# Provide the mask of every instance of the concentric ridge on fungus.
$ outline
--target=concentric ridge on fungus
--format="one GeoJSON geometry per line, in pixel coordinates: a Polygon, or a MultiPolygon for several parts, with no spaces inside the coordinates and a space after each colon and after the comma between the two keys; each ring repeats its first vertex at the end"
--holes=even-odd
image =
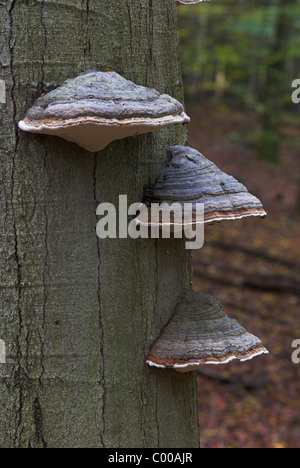
{"type": "Polygon", "coordinates": [[[208,1],[210,0],[176,0],[176,5],[178,6],[184,4],[194,4],[202,2],[208,1]]]}
{"type": "Polygon", "coordinates": [[[169,125],[189,123],[190,119],[184,112],[182,104],[168,95],[159,93],[155,90],[134,84],[114,72],[104,72],[90,71],[67,81],[60,87],[38,99],[31,109],[27,113],[25,119],[18,124],[21,129],[28,132],[55,135],[75,143],[92,152],[99,151],[108,145],[111,141],[150,132],[169,125]]]}
{"type": "Polygon", "coordinates": [[[171,368],[180,372],[188,372],[198,369],[200,365],[215,364],[226,364],[233,360],[246,361],[263,354],[269,354],[259,339],[249,333],[234,320],[230,319],[225,313],[220,303],[215,299],[198,291],[183,291],[181,301],[176,308],[173,317],[163,330],[161,335],[152,348],[146,361],[151,367],[164,368],[171,368]]]}
{"type": "MultiPolygon", "coordinates": [[[[248,192],[245,186],[238,182],[235,178],[224,173],[213,163],[196,150],[186,146],[174,146],[167,150],[168,155],[171,160],[168,166],[160,172],[152,190],[148,203],[161,204],[165,203],[170,204],[178,203],[191,211],[194,224],[212,223],[224,220],[233,220],[251,216],[265,217],[266,213],[260,201],[248,192]],[[196,204],[204,204],[204,219],[197,219],[196,204]]],[[[155,225],[158,221],[151,223],[151,210],[142,209],[137,219],[137,223],[144,225],[155,225]]]]}

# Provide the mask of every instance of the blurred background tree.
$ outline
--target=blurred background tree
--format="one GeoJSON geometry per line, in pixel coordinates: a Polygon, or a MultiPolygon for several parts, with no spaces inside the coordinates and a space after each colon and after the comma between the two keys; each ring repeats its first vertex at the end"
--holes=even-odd
{"type": "Polygon", "coordinates": [[[244,109],[245,118],[240,128],[235,130],[230,136],[255,145],[258,153],[269,162],[276,163],[280,162],[280,145],[282,141],[281,127],[287,119],[290,125],[298,114],[300,108],[291,102],[291,82],[300,76],[300,0],[294,0],[221,0],[212,0],[211,2],[198,5],[179,8],[179,18],[180,36],[182,45],[181,52],[184,78],[186,87],[186,99],[188,104],[199,102],[203,97],[224,106],[244,109]],[[255,111],[259,123],[255,130],[249,131],[249,119],[255,111]]]}

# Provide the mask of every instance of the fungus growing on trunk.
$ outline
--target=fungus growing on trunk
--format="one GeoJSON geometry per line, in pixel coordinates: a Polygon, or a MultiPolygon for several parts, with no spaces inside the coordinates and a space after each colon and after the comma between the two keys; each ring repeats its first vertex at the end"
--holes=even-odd
{"type": "Polygon", "coordinates": [[[183,4],[194,4],[202,2],[208,1],[210,0],[176,0],[176,6],[179,6],[183,4]]]}
{"type": "Polygon", "coordinates": [[[27,113],[25,119],[19,123],[20,130],[30,132],[58,136],[75,143],[89,151],[94,152],[99,151],[108,145],[112,141],[151,132],[170,125],[189,123],[190,119],[184,112],[182,104],[168,95],[159,93],[155,90],[134,84],[114,72],[103,72],[91,71],[66,81],[62,86],[38,99],[33,106],[27,113]]]}
{"type": "Polygon", "coordinates": [[[161,335],[150,351],[147,361],[150,367],[165,368],[170,368],[180,372],[189,372],[198,369],[200,365],[215,364],[225,364],[237,359],[243,362],[268,352],[259,339],[249,333],[235,320],[230,319],[225,313],[221,305],[216,299],[196,291],[187,290],[182,293],[181,301],[176,308],[173,317],[163,330],[161,335]]]}
{"type": "MultiPolygon", "coordinates": [[[[169,205],[180,204],[183,212],[189,212],[192,225],[218,222],[224,220],[234,220],[252,216],[265,217],[266,213],[260,201],[248,192],[245,186],[240,183],[234,178],[221,171],[215,164],[207,159],[196,150],[186,146],[174,146],[167,150],[168,155],[171,160],[168,166],[160,172],[151,192],[147,194],[147,205],[169,205]],[[199,204],[204,204],[204,216],[199,217],[196,209],[199,204]]],[[[136,220],[137,224],[152,226],[158,225],[162,228],[162,221],[156,218],[151,219],[151,208],[142,205],[141,210],[136,220]]],[[[186,225],[185,220],[180,218],[183,229],[186,225]]],[[[171,218],[170,225],[174,222],[171,218]]],[[[178,226],[178,218],[175,225],[178,226]]]]}

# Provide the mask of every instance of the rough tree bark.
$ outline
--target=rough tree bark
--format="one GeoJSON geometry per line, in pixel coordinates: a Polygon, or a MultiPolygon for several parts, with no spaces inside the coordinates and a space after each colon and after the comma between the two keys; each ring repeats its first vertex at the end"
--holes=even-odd
{"type": "Polygon", "coordinates": [[[183,98],[178,52],[175,1],[171,0],[8,0],[0,3],[0,78],[6,82],[7,102],[0,107],[0,337],[7,345],[7,365],[0,364],[0,448],[199,447],[196,385],[195,376],[148,369],[145,360],[149,348],[171,315],[182,287],[189,287],[191,279],[191,262],[182,240],[98,240],[96,236],[96,207],[101,202],[118,203],[118,194],[128,194],[129,204],[138,201],[144,186],[166,163],[165,148],[171,144],[184,144],[186,135],[183,127],[165,129],[155,133],[114,143],[100,153],[93,155],[61,139],[21,134],[16,125],[38,95],[59,85],[66,79],[92,68],[104,71],[111,68],[138,84],[154,87],[179,99],[183,98]]]}

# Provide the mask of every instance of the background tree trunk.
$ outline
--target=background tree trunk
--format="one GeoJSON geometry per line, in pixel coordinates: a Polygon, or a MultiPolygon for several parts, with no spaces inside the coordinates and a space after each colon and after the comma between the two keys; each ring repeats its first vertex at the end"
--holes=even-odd
{"type": "Polygon", "coordinates": [[[264,110],[262,113],[262,126],[261,135],[258,148],[258,153],[266,160],[275,164],[280,164],[280,148],[283,137],[281,130],[282,112],[285,96],[291,84],[287,81],[286,64],[286,58],[288,53],[292,14],[288,9],[294,4],[294,0],[277,0],[277,15],[275,27],[273,43],[270,48],[267,63],[265,82],[265,88],[262,94],[262,100],[264,104],[264,110]]]}
{"type": "Polygon", "coordinates": [[[171,316],[182,287],[189,287],[191,279],[191,261],[183,240],[98,240],[96,236],[96,207],[101,202],[118,203],[119,194],[128,194],[129,204],[138,201],[147,182],[154,179],[166,162],[165,148],[171,144],[184,144],[186,135],[184,128],[180,126],[159,131],[153,134],[114,143],[100,153],[93,155],[66,141],[52,137],[36,136],[20,132],[16,126],[38,95],[60,85],[66,79],[92,68],[104,71],[111,68],[138,84],[154,87],[181,100],[183,96],[179,61],[175,1],[171,0],[14,0],[0,3],[0,79],[6,80],[7,104],[1,104],[0,129],[0,337],[7,345],[7,365],[0,365],[0,448],[198,447],[197,401],[195,376],[148,369],[145,361],[149,348],[171,316]]]}

